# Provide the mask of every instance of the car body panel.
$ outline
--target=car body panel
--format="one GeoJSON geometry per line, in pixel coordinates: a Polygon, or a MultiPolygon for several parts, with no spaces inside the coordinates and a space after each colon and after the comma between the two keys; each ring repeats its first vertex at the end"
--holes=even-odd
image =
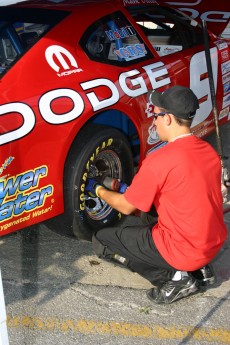
{"type": "Polygon", "coordinates": [[[224,30],[229,22],[230,17],[229,6],[228,1],[224,0],[215,1],[215,0],[183,0],[172,1],[158,0],[158,4],[166,4],[182,11],[186,14],[193,18],[197,20],[199,18],[206,21],[209,29],[210,30],[217,35],[220,35],[224,30]]]}

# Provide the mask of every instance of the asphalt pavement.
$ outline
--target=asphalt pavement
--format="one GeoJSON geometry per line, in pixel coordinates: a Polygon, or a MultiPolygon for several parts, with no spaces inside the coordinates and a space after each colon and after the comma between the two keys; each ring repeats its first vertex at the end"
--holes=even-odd
{"type": "MultiPolygon", "coordinates": [[[[0,266],[2,275],[7,317],[7,328],[10,345],[55,345],[59,344],[72,345],[136,345],[205,344],[230,344],[230,319],[229,315],[230,297],[230,241],[229,237],[213,263],[217,278],[217,282],[211,289],[167,306],[155,305],[148,300],[145,293],[147,289],[151,287],[150,283],[135,273],[129,271],[122,267],[98,259],[93,253],[91,243],[86,241],[78,241],[74,238],[65,236],[48,228],[44,223],[0,238],[0,266]]],[[[224,155],[230,156],[230,122],[221,129],[224,155]]],[[[230,212],[226,212],[223,217],[230,232],[230,212]]],[[[135,217],[131,216],[126,219],[127,224],[139,222],[135,217]]],[[[208,140],[215,146],[215,137],[211,136],[208,140]]],[[[230,158],[225,160],[225,164],[230,170],[230,158]]],[[[230,201],[223,207],[227,211],[230,207],[230,201]]]]}

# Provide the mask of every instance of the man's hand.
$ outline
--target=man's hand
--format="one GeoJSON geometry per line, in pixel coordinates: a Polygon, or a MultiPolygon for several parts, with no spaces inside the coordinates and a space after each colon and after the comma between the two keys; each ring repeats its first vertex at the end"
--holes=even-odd
{"type": "Polygon", "coordinates": [[[86,182],[85,191],[88,195],[94,198],[99,197],[97,194],[97,189],[102,186],[98,180],[95,180],[91,178],[87,178],[86,182]]]}
{"type": "Polygon", "coordinates": [[[115,179],[106,177],[107,178],[102,181],[103,180],[92,178],[87,178],[86,182],[85,191],[88,195],[94,198],[99,197],[97,191],[99,187],[105,187],[106,189],[113,190],[119,193],[123,194],[126,190],[128,187],[128,185],[115,179]],[[114,190],[114,181],[116,181],[116,187],[114,190]]]}
{"type": "Polygon", "coordinates": [[[125,197],[122,191],[117,191],[109,190],[105,188],[103,186],[99,188],[98,188],[97,192],[99,197],[103,200],[113,208],[122,213],[126,215],[132,214],[136,209],[136,207],[128,202],[125,198],[125,197]]]}
{"type": "Polygon", "coordinates": [[[120,182],[120,186],[119,187],[118,192],[123,194],[126,190],[128,187],[128,185],[126,183],[122,182],[120,182]]]}

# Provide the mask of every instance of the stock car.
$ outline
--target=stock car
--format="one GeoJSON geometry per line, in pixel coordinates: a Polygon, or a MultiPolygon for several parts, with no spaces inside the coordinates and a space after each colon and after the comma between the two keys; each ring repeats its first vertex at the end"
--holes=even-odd
{"type": "MultiPolygon", "coordinates": [[[[152,107],[146,101],[147,92],[153,89],[162,91],[176,84],[190,87],[198,97],[200,105],[192,124],[192,132],[203,138],[214,130],[215,126],[204,44],[204,30],[202,23],[165,4],[160,6],[156,1],[86,0],[71,0],[57,1],[36,0],[0,7],[0,221],[0,236],[51,219],[57,220],[56,226],[64,233],[69,231],[79,238],[90,238],[95,230],[114,224],[122,219],[122,215],[98,198],[91,198],[85,192],[86,177],[101,178],[107,176],[118,179],[129,184],[142,161],[148,154],[166,144],[159,141],[154,125],[152,107]]],[[[230,89],[230,41],[208,31],[210,57],[220,126],[229,121],[230,89]]]]}

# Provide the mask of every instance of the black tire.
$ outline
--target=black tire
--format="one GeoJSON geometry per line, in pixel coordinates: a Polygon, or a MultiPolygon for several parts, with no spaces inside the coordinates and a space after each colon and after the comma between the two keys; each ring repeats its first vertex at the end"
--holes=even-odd
{"type": "Polygon", "coordinates": [[[79,134],[70,151],[66,165],[65,172],[65,215],[72,220],[72,230],[74,235],[78,238],[91,239],[94,232],[106,226],[111,226],[122,219],[123,215],[112,208],[99,198],[89,198],[84,192],[86,177],[104,176],[108,176],[119,179],[128,184],[131,182],[133,175],[133,159],[130,146],[124,135],[116,129],[99,125],[89,125],[79,134]]]}

